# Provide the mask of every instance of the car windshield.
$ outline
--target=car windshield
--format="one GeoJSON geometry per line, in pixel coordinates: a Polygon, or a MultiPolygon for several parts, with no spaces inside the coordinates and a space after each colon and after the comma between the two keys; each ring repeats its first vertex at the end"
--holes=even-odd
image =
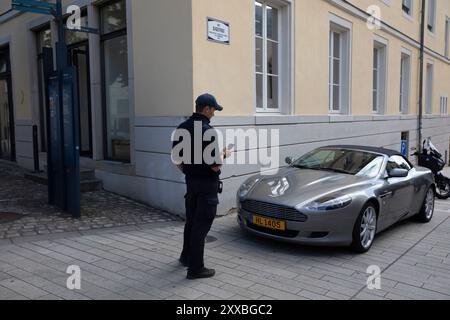
{"type": "Polygon", "coordinates": [[[428,144],[430,148],[431,149],[439,153],[440,153],[439,151],[431,141],[429,138],[428,143],[428,144]]]}
{"type": "Polygon", "coordinates": [[[317,149],[305,155],[293,163],[292,166],[303,169],[308,169],[335,172],[358,176],[371,177],[369,178],[376,177],[380,171],[383,164],[383,156],[367,152],[353,150],[339,149],[317,149]]]}

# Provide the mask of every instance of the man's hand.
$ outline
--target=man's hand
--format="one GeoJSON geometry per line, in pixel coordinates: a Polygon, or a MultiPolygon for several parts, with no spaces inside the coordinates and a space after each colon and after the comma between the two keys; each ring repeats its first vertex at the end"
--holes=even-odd
{"type": "Polygon", "coordinates": [[[228,148],[224,148],[222,155],[223,160],[230,157],[232,153],[231,150],[226,149],[228,148]]]}
{"type": "MultiPolygon", "coordinates": [[[[231,151],[226,148],[224,148],[222,153],[221,154],[221,161],[223,164],[225,159],[230,157],[231,155],[231,151]]],[[[218,165],[210,168],[216,173],[220,171],[223,165],[218,165]]]]}

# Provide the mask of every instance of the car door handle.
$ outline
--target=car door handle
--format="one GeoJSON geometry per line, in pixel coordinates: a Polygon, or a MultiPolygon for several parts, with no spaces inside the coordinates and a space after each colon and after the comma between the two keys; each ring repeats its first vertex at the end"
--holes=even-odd
{"type": "Polygon", "coordinates": [[[393,191],[389,191],[391,192],[387,192],[381,195],[380,196],[381,200],[382,199],[389,197],[393,195],[393,191]]]}

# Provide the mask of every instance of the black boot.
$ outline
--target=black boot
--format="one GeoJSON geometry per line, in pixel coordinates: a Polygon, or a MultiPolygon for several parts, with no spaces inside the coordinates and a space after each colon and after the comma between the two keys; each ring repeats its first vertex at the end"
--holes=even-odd
{"type": "Polygon", "coordinates": [[[212,269],[203,268],[201,271],[197,272],[193,273],[195,272],[188,271],[187,275],[187,279],[193,280],[195,279],[210,278],[214,276],[215,275],[215,271],[216,270],[212,269]]]}

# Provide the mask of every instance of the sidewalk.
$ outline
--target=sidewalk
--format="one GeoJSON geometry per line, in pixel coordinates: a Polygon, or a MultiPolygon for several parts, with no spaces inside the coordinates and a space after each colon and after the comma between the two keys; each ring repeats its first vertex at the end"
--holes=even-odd
{"type": "Polygon", "coordinates": [[[0,240],[28,236],[69,232],[76,232],[96,229],[129,226],[159,222],[176,221],[181,220],[172,215],[137,202],[105,191],[99,191],[83,193],[81,198],[82,218],[78,220],[72,218],[54,207],[48,205],[47,187],[25,179],[24,175],[25,171],[11,164],[0,162],[0,240]]]}
{"type": "Polygon", "coordinates": [[[450,201],[437,201],[435,217],[431,223],[425,225],[410,221],[404,222],[379,235],[371,251],[363,255],[357,255],[344,248],[323,248],[307,247],[276,242],[248,235],[242,232],[235,221],[235,215],[224,217],[216,220],[210,234],[210,241],[206,247],[206,265],[218,270],[215,278],[192,281],[186,279],[186,270],[177,263],[182,244],[183,222],[158,223],[119,230],[110,229],[81,232],[75,236],[65,234],[39,237],[32,239],[21,238],[13,239],[11,244],[0,245],[0,299],[190,299],[238,300],[257,299],[433,299],[450,299],[450,201]],[[81,290],[70,291],[66,286],[67,277],[66,270],[71,264],[81,267],[81,290]],[[377,265],[382,269],[380,290],[367,290],[367,267],[377,265]]]}
{"type": "Polygon", "coordinates": [[[450,299],[450,200],[436,202],[435,218],[427,225],[406,221],[380,234],[370,252],[363,255],[357,255],[345,248],[317,248],[282,243],[248,235],[242,232],[236,222],[236,214],[220,218],[214,222],[205,251],[206,266],[217,269],[215,278],[192,281],[186,280],[186,270],[178,264],[178,258],[181,250],[184,224],[177,218],[149,207],[104,191],[83,194],[83,216],[82,220],[74,220],[46,204],[46,187],[25,180],[20,169],[0,163],[0,219],[6,217],[5,211],[13,214],[20,219],[0,224],[0,254],[0,299],[93,299],[97,300],[116,299],[189,299],[239,300],[274,299],[450,299]],[[81,290],[70,290],[65,286],[69,276],[66,271],[72,264],[81,267],[81,290]],[[367,285],[367,268],[374,265],[382,269],[380,290],[368,290],[367,285]]]}

